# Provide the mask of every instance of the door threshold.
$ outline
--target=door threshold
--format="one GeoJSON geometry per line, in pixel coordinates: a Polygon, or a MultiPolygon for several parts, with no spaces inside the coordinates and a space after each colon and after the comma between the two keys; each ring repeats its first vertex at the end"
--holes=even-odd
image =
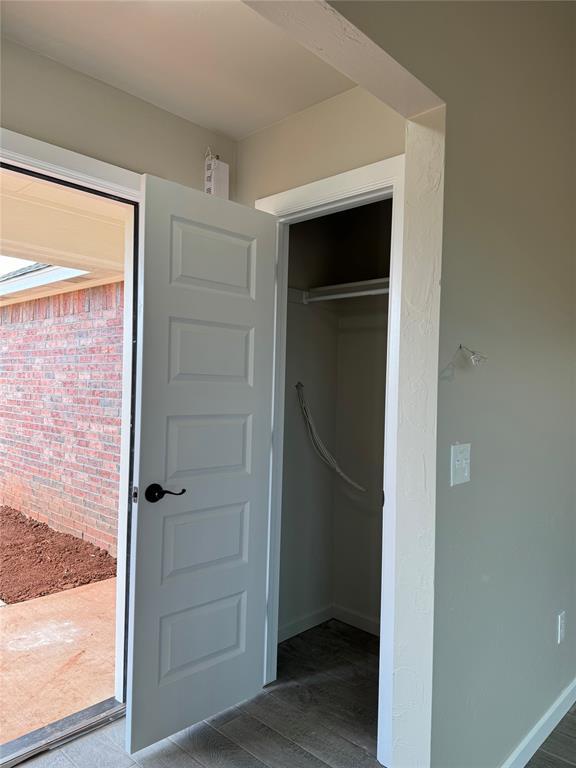
{"type": "Polygon", "coordinates": [[[114,698],[110,698],[105,700],[8,742],[0,746],[0,768],[12,768],[22,762],[42,752],[56,748],[69,741],[122,717],[125,713],[125,706],[114,698]]]}

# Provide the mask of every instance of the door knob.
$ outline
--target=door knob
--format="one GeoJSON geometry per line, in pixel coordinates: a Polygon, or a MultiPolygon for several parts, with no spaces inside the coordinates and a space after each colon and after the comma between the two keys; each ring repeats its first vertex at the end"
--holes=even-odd
{"type": "Polygon", "coordinates": [[[155,503],[159,501],[166,495],[173,495],[178,496],[182,495],[186,493],[186,489],[182,489],[180,492],[175,492],[163,489],[161,485],[157,483],[153,483],[148,486],[145,491],[145,499],[151,503],[155,503]]]}

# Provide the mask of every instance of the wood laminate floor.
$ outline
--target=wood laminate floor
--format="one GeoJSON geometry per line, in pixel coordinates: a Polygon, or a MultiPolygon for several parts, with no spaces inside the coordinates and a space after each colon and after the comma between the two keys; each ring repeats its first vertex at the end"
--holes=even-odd
{"type": "Polygon", "coordinates": [[[576,704],[563,719],[526,766],[526,768],[571,768],[576,767],[576,704]]]}
{"type": "MultiPolygon", "coordinates": [[[[379,768],[375,759],[377,707],[378,638],[336,621],[329,621],[279,645],[278,680],[253,699],[129,757],[123,750],[124,720],[118,721],[26,763],[27,768],[231,768],[379,768]]],[[[561,723],[530,762],[529,768],[576,768],[576,707],[561,723]]]]}

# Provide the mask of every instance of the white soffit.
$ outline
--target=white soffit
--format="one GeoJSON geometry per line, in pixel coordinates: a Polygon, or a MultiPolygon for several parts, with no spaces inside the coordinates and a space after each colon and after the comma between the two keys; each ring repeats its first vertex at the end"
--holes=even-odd
{"type": "Polygon", "coordinates": [[[138,97],[195,123],[238,139],[355,86],[353,82],[294,41],[285,33],[238,0],[134,0],[130,2],[103,0],[2,0],[2,35],[41,54],[138,97]]]}
{"type": "Polygon", "coordinates": [[[2,225],[0,240],[0,251],[3,255],[73,269],[106,271],[115,278],[123,272],[126,243],[126,227],[131,225],[132,209],[129,205],[7,169],[0,169],[0,218],[2,225]]]}

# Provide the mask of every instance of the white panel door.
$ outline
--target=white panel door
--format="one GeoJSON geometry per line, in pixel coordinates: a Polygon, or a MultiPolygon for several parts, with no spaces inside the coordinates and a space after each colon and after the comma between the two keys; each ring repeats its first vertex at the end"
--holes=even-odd
{"type": "Polygon", "coordinates": [[[153,177],[146,177],[143,241],[140,269],[138,365],[136,401],[135,478],[140,494],[133,510],[128,647],[127,748],[132,752],[256,694],[264,683],[267,548],[272,399],[276,217],[153,177]],[[147,501],[146,490],[152,483],[182,495],[166,495],[158,501],[147,501]]]}

